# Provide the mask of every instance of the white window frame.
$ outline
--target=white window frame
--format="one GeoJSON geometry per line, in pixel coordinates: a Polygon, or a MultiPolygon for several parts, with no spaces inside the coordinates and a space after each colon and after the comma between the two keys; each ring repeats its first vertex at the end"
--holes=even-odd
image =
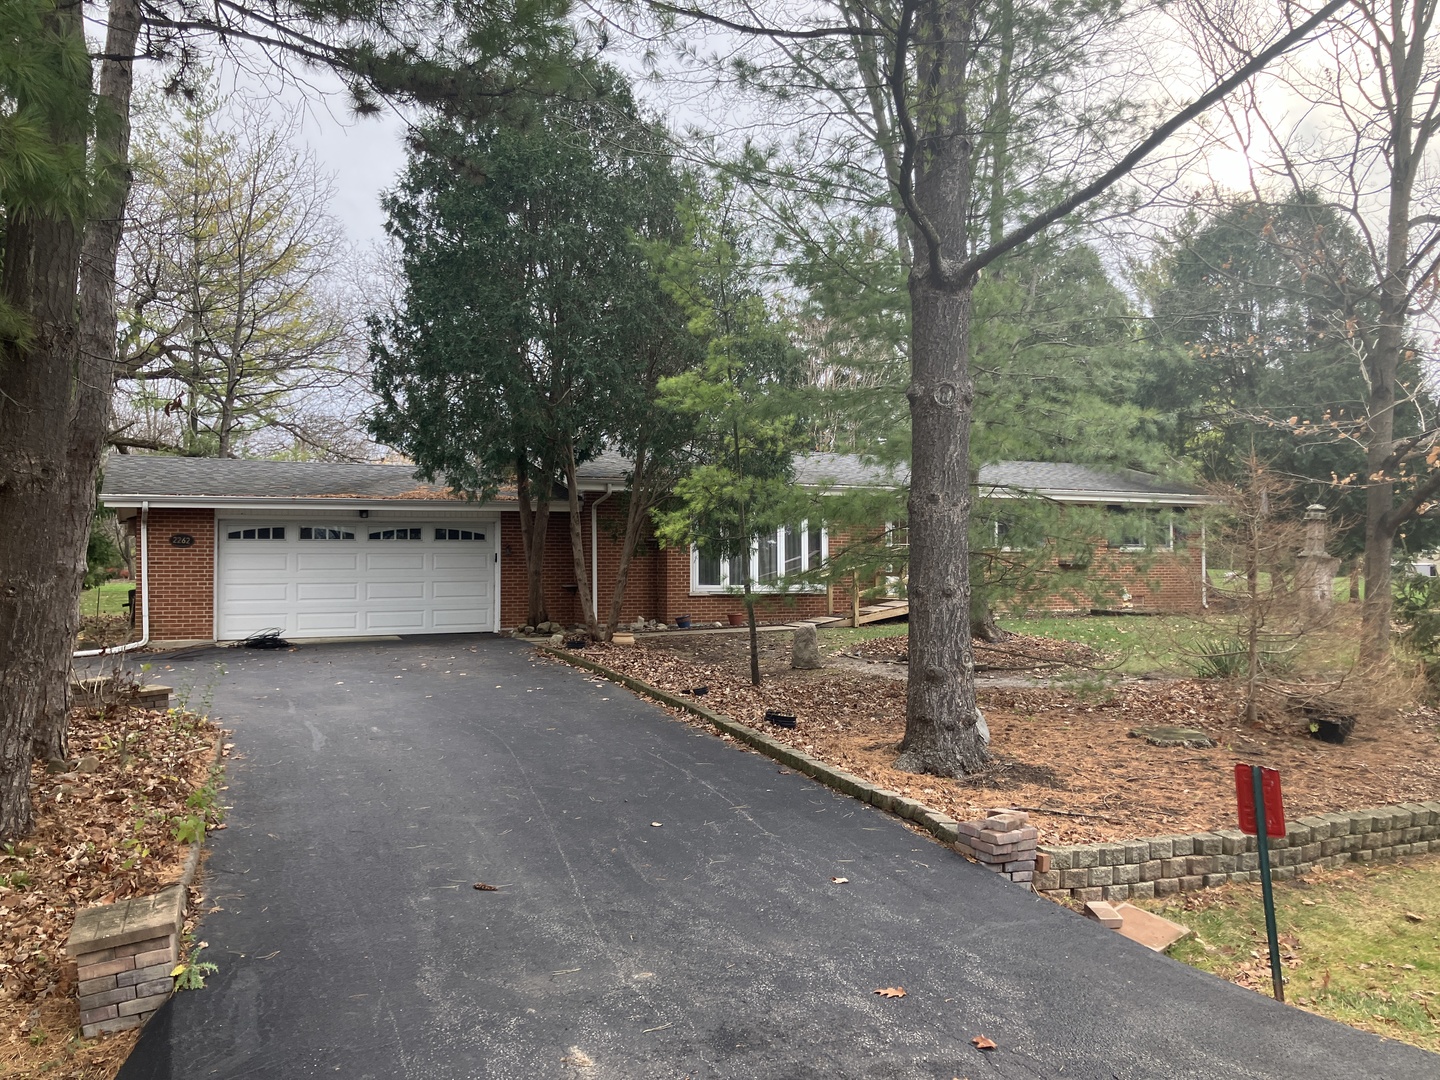
{"type": "MultiPolygon", "coordinates": [[[[798,532],[804,539],[801,548],[801,573],[816,570],[828,561],[828,531],[822,524],[819,529],[820,535],[819,563],[813,564],[808,539],[811,524],[807,520],[796,527],[784,527],[774,532],[782,578],[783,578],[785,532],[790,531],[798,532]]],[[[744,583],[730,580],[731,558],[721,558],[720,563],[720,584],[701,584],[699,577],[700,548],[692,543],[690,551],[690,595],[734,594],[742,589],[744,583]]],[[[749,551],[752,591],[758,593],[815,593],[824,591],[824,586],[819,584],[792,584],[785,586],[760,582],[759,574],[760,544],[758,536],[749,551]]]]}
{"type": "MultiPolygon", "coordinates": [[[[1126,552],[1158,551],[1165,552],[1175,551],[1175,534],[1176,516],[1173,508],[1161,507],[1151,507],[1138,511],[1141,515],[1141,525],[1147,538],[1152,535],[1163,537],[1163,542],[1135,544],[1116,543],[1111,549],[1126,552]]],[[[1137,513],[1137,508],[1127,507],[1124,512],[1137,513]]]]}

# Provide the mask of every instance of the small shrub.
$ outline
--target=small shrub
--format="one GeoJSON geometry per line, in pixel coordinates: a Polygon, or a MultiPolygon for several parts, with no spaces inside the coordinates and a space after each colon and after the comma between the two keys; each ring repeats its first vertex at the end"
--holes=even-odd
{"type": "Polygon", "coordinates": [[[1395,616],[1406,627],[1399,639],[1424,665],[1427,678],[1432,684],[1440,682],[1440,577],[1428,577],[1409,575],[1402,579],[1396,588],[1395,603],[1395,616]]]}
{"type": "Polygon", "coordinates": [[[1197,675],[1201,678],[1225,679],[1238,677],[1246,673],[1247,653],[1244,643],[1235,638],[1212,639],[1200,639],[1195,644],[1196,653],[1195,668],[1197,675]]]}

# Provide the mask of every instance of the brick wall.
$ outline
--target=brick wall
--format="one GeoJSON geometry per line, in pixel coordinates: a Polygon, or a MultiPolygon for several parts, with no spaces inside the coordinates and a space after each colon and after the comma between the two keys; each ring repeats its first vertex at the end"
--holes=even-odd
{"type": "MultiPolygon", "coordinates": [[[[1042,587],[1007,604],[1003,602],[998,605],[1002,610],[1050,612],[1060,614],[1082,613],[1094,609],[1143,611],[1170,614],[1198,613],[1203,607],[1202,582],[1198,549],[1182,547],[1172,551],[1128,552],[1100,546],[1094,553],[1079,585],[1059,584],[1047,591],[1042,587]]],[[[1046,567],[1040,568],[1040,575],[1061,573],[1056,557],[1051,556],[1046,567]]]]}
{"type": "MultiPolygon", "coordinates": [[[[644,532],[632,563],[621,615],[622,624],[643,617],[672,623],[677,616],[690,614],[696,621],[724,621],[729,612],[744,610],[738,597],[723,595],[690,595],[690,557],[687,549],[660,549],[648,527],[644,532]]],[[[565,587],[576,583],[567,511],[552,511],[547,529],[544,578],[547,609],[552,619],[570,626],[579,622],[581,610],[576,589],[565,587]]],[[[501,514],[502,628],[522,626],[527,617],[527,587],[518,511],[501,514]]],[[[598,506],[599,616],[603,619],[608,613],[619,564],[625,524],[624,499],[616,494],[598,506]]],[[[827,595],[820,593],[765,597],[756,604],[758,617],[769,620],[789,620],[827,613],[827,595]]],[[[587,571],[591,569],[590,507],[603,496],[593,493],[582,503],[582,530],[587,571]]],[[[834,603],[841,614],[849,610],[849,593],[837,587],[834,603]]],[[[844,538],[830,538],[835,551],[844,538]]]]}
{"type": "Polygon", "coordinates": [[[150,635],[153,640],[210,640],[214,634],[215,517],[213,509],[150,509],[148,520],[148,534],[150,635]],[[173,534],[189,534],[196,541],[191,547],[175,547],[168,541],[173,534]]]}

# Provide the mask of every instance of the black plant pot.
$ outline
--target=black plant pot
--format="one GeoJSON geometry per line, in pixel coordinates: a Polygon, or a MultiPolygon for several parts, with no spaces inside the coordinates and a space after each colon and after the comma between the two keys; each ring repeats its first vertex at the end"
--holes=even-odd
{"type": "Polygon", "coordinates": [[[1353,731],[1357,721],[1355,716],[1342,716],[1320,717],[1312,717],[1310,724],[1310,733],[1312,737],[1324,742],[1337,745],[1343,744],[1353,731]]]}
{"type": "Polygon", "coordinates": [[[774,710],[766,710],[765,719],[774,726],[790,729],[796,728],[797,721],[795,715],[781,712],[774,710]]]}

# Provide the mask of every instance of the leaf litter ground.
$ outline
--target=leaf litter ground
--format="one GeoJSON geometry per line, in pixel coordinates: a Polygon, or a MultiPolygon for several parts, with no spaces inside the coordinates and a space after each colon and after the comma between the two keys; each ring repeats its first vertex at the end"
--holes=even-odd
{"type": "Polygon", "coordinates": [[[791,634],[773,631],[761,636],[763,686],[750,686],[748,641],[744,635],[667,635],[632,646],[592,646],[582,653],[618,671],[674,693],[709,687],[701,702],[811,754],[964,820],[997,805],[1025,808],[1045,844],[1091,843],[1235,827],[1233,767],[1238,759],[1282,770],[1287,812],[1293,816],[1440,798],[1440,713],[1418,707],[1363,722],[1343,747],[1313,740],[1298,721],[1281,713],[1253,726],[1243,720],[1240,688],[1220,680],[1123,680],[1101,688],[1046,683],[1046,678],[1096,658],[1083,645],[1017,636],[1000,646],[976,646],[980,703],[992,733],[993,766],[983,775],[957,780],[899,772],[892,767],[904,729],[906,637],[878,639],[839,654],[831,649],[824,669],[800,672],[789,667],[791,634]],[[1132,729],[1162,724],[1202,729],[1217,743],[1210,749],[1153,746],[1128,734],[1132,729]],[[765,723],[767,709],[796,715],[793,731],[765,723]]]}
{"type": "Polygon", "coordinates": [[[95,1080],[112,1077],[129,1054],[138,1032],[130,1031],[91,1040],[80,1039],[75,964],[65,953],[65,942],[78,909],[152,893],[178,880],[190,846],[174,837],[177,821],[191,814],[186,801],[208,781],[218,727],[192,714],[113,706],[105,710],[75,709],[71,717],[69,749],[73,759],[94,758],[95,771],[51,774],[41,762],[32,769],[31,794],[37,825],[31,836],[0,851],[0,1032],[0,1076],[42,1076],[59,1080],[95,1080]]]}

